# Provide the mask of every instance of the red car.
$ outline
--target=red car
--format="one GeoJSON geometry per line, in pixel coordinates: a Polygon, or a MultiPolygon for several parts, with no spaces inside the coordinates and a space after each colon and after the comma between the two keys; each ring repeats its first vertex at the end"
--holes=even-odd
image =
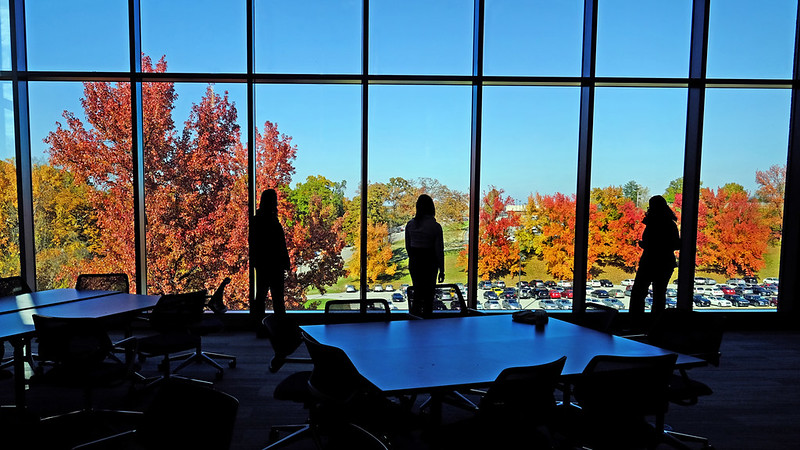
{"type": "Polygon", "coordinates": [[[561,292],[561,298],[567,298],[572,299],[573,297],[573,290],[571,289],[567,289],[561,292]]]}
{"type": "Polygon", "coordinates": [[[550,290],[549,293],[550,298],[553,299],[560,299],[561,297],[561,292],[557,290],[550,290]]]}
{"type": "Polygon", "coordinates": [[[723,291],[724,295],[735,295],[736,293],[734,289],[730,287],[725,286],[719,288],[723,291]]]}

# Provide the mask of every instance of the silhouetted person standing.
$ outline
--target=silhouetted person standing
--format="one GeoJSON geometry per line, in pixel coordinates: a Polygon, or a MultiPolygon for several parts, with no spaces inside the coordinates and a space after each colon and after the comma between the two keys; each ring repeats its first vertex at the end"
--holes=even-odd
{"type": "Polygon", "coordinates": [[[259,207],[253,219],[250,231],[251,253],[251,265],[255,268],[256,290],[255,297],[250,309],[251,315],[256,325],[260,324],[265,314],[265,309],[267,290],[271,293],[273,309],[276,314],[285,314],[284,293],[284,272],[290,269],[290,260],[286,245],[284,230],[278,218],[277,201],[277,195],[275,189],[269,189],[262,192],[259,207]]]}
{"type": "Polygon", "coordinates": [[[414,300],[411,306],[411,314],[427,317],[432,314],[437,274],[439,283],[443,282],[445,277],[443,239],[443,233],[441,225],[435,220],[435,207],[432,198],[425,194],[421,194],[417,200],[415,217],[407,223],[405,231],[405,241],[406,249],[409,259],[409,270],[414,290],[414,300]]]}
{"type": "Polygon", "coordinates": [[[651,308],[652,313],[657,314],[664,310],[666,302],[666,291],[668,282],[677,264],[674,251],[680,249],[680,241],[676,216],[662,196],[657,195],[650,198],[648,210],[642,222],[646,225],[639,244],[643,249],[631,293],[629,310],[634,324],[639,326],[644,313],[645,305],[644,301],[651,283],[653,291],[653,304],[651,308]]]}

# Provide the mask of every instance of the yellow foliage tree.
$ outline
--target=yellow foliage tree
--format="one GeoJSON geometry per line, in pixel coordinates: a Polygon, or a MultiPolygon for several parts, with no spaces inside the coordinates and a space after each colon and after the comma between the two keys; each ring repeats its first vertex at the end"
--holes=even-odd
{"type": "MultiPolygon", "coordinates": [[[[366,274],[368,283],[373,283],[381,276],[390,276],[394,275],[397,269],[397,264],[391,263],[392,255],[393,255],[388,233],[388,225],[385,223],[374,223],[370,221],[367,225],[367,261],[366,274]]],[[[353,278],[358,278],[360,273],[360,246],[355,246],[355,250],[351,259],[348,264],[348,269],[349,275],[353,278]]],[[[358,238],[355,242],[359,242],[358,238]]]]}

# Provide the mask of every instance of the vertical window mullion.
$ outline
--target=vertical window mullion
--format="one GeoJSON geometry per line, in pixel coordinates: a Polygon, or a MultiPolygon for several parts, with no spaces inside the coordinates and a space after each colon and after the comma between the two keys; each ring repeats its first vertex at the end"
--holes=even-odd
{"type": "Polygon", "coordinates": [[[467,288],[468,307],[477,308],[478,262],[479,257],[480,225],[480,206],[481,200],[480,173],[482,126],[483,76],[485,13],[485,0],[474,0],[474,13],[472,87],[471,125],[471,139],[469,223],[469,230],[468,243],[469,247],[467,275],[468,279],[467,288]]]}
{"type": "Polygon", "coordinates": [[[597,38],[597,0],[585,0],[584,11],[583,46],[579,133],[576,199],[576,212],[573,275],[573,313],[581,313],[585,309],[586,297],[586,291],[583,287],[586,281],[590,208],[591,167],[592,147],[593,120],[595,93],[596,44],[597,38]]]}
{"type": "Polygon", "coordinates": [[[681,243],[678,274],[678,291],[677,308],[691,309],[693,292],[699,204],[699,192],[702,151],[706,69],[708,41],[709,7],[710,0],[695,0],[693,7],[689,76],[689,87],[687,107],[686,141],[684,158],[683,195],[681,211],[681,243]]]}
{"type": "Polygon", "coordinates": [[[146,223],[144,183],[144,160],[143,107],[141,71],[141,41],[140,0],[128,0],[129,14],[130,87],[131,91],[131,146],[133,174],[133,193],[136,282],[136,293],[147,293],[147,284],[146,237],[145,233],[146,223]]]}

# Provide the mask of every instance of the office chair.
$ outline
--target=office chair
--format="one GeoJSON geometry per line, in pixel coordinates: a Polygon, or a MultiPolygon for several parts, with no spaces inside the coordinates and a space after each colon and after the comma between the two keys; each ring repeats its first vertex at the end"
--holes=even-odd
{"type": "Polygon", "coordinates": [[[76,281],[76,289],[81,290],[95,290],[114,291],[126,293],[130,292],[129,280],[127,274],[123,273],[110,273],[106,274],[79,274],[76,281]]]}
{"type": "Polygon", "coordinates": [[[566,356],[549,363],[533,366],[507,368],[501,372],[480,399],[476,413],[471,417],[443,426],[440,430],[432,432],[429,438],[434,447],[443,449],[482,448],[555,448],[556,443],[551,431],[556,414],[555,388],[566,361],[566,356]]]}
{"type": "MultiPolygon", "coordinates": [[[[303,342],[300,328],[292,318],[285,314],[268,314],[263,320],[264,329],[273,349],[274,354],[268,368],[271,373],[276,373],[287,363],[297,363],[312,364],[312,359],[290,356],[295,353],[303,342]]],[[[308,382],[311,370],[292,373],[278,384],[273,393],[274,399],[282,401],[290,401],[303,404],[306,409],[310,408],[311,397],[308,388],[308,382]]],[[[279,448],[303,438],[311,433],[310,424],[306,422],[301,424],[293,424],[273,425],[270,430],[269,437],[269,444],[265,449],[279,448]],[[280,438],[281,433],[288,433],[286,437],[280,438]]]]}
{"type": "Polygon", "coordinates": [[[235,397],[206,385],[184,380],[170,379],[160,386],[152,401],[142,414],[141,419],[135,429],[113,435],[74,447],[74,449],[109,448],[163,449],[194,449],[225,450],[230,448],[239,404],[235,397]],[[203,425],[202,433],[196,429],[203,425]]]}
{"type": "MultiPolygon", "coordinates": [[[[204,314],[199,322],[191,325],[189,330],[193,333],[202,337],[206,335],[223,331],[225,327],[222,316],[227,312],[227,308],[224,302],[224,290],[231,280],[229,277],[226,277],[212,295],[207,297],[206,307],[212,311],[213,315],[204,314]]],[[[204,362],[209,364],[221,371],[225,369],[214,359],[228,360],[228,368],[236,368],[236,356],[220,353],[203,351],[201,346],[197,346],[195,351],[187,354],[174,357],[173,360],[184,360],[174,371],[176,372],[192,363],[200,363],[204,362]]]]}
{"type": "MultiPolygon", "coordinates": [[[[200,323],[203,317],[206,299],[206,290],[188,293],[163,295],[153,309],[149,316],[150,327],[157,333],[139,339],[137,352],[140,362],[144,362],[147,358],[159,356],[163,358],[158,367],[163,375],[146,380],[148,388],[173,376],[170,366],[171,361],[185,359],[194,353],[182,353],[191,350],[201,352],[202,337],[192,331],[192,327],[200,323]],[[171,356],[179,352],[179,356],[171,356]]],[[[216,367],[217,371],[216,376],[217,380],[222,377],[223,371],[222,367],[216,367]]]]}
{"type": "MultiPolygon", "coordinates": [[[[135,346],[136,339],[130,337],[113,344],[101,319],[87,318],[66,318],[48,317],[34,314],[33,319],[38,342],[38,354],[41,359],[48,362],[47,368],[40,373],[35,373],[30,379],[31,386],[44,385],[63,387],[80,388],[84,390],[84,409],[67,414],[97,412],[93,408],[92,393],[95,388],[117,386],[134,380],[133,359],[126,363],[115,356],[113,352],[114,348],[135,346]]],[[[64,416],[58,415],[47,419],[64,416]]]]}
{"type": "Polygon", "coordinates": [[[667,354],[656,356],[621,356],[599,355],[592,358],[580,375],[573,380],[575,399],[579,408],[567,407],[561,408],[568,416],[559,421],[563,435],[575,445],[583,445],[595,449],[627,449],[654,448],[664,440],[664,417],[668,408],[669,382],[678,354],[667,354]],[[651,425],[647,420],[649,416],[655,416],[655,425],[651,425]]]}
{"type": "Polygon", "coordinates": [[[309,416],[312,433],[318,446],[324,449],[323,440],[327,438],[328,444],[339,443],[346,443],[349,448],[370,448],[389,449],[392,435],[397,432],[407,432],[417,428],[420,424],[417,417],[401,406],[389,400],[360,374],[347,356],[341,349],[320,343],[303,332],[303,338],[314,365],[312,372],[308,380],[308,388],[313,400],[309,416]]]}
{"type": "MultiPolygon", "coordinates": [[[[432,317],[441,313],[434,313],[438,311],[457,310],[459,315],[468,315],[483,314],[480,312],[469,308],[459,287],[455,284],[439,284],[435,285],[435,290],[446,289],[455,293],[455,299],[449,302],[450,306],[440,299],[434,299],[433,312],[432,317]]],[[[421,309],[414,302],[414,295],[415,291],[414,286],[409,286],[406,291],[409,304],[409,310],[415,318],[422,318],[421,309]]]]}
{"type": "Polygon", "coordinates": [[[387,301],[384,299],[368,299],[364,300],[356,299],[343,299],[341,300],[330,300],[325,303],[324,316],[324,320],[326,324],[339,323],[350,323],[376,321],[387,321],[391,320],[391,311],[387,301]]]}
{"type": "MultiPolygon", "coordinates": [[[[13,276],[9,277],[4,277],[0,278],[0,297],[13,296],[32,292],[26,281],[20,276],[13,276]]],[[[0,343],[0,379],[5,378],[9,378],[13,375],[7,369],[13,366],[14,362],[13,357],[5,357],[5,350],[4,343],[0,343]]],[[[26,349],[27,359],[32,368],[34,368],[33,362],[30,356],[30,344],[26,344],[26,349]]]]}
{"type": "Polygon", "coordinates": [[[610,334],[614,328],[615,322],[619,313],[617,309],[609,306],[593,302],[586,302],[586,306],[585,311],[576,314],[576,324],[598,331],[610,334]]]}
{"type": "MultiPolygon", "coordinates": [[[[655,321],[646,336],[646,342],[655,346],[702,359],[717,368],[720,363],[720,348],[723,335],[724,319],[718,315],[678,308],[664,310],[655,321]]],[[[691,406],[697,404],[700,397],[713,394],[713,390],[706,384],[690,378],[686,369],[682,368],[673,373],[670,381],[669,402],[682,406],[691,406]]],[[[666,434],[681,441],[701,443],[706,449],[711,447],[707,438],[678,432],[667,429],[666,434]]]]}

